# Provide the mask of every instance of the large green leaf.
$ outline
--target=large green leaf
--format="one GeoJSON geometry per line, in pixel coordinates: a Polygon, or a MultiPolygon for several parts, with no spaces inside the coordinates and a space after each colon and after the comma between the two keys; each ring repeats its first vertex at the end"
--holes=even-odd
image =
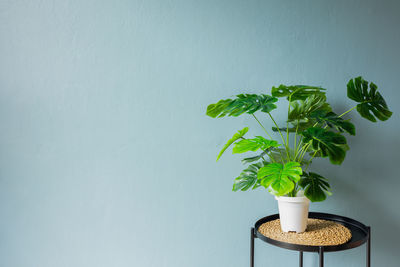
{"type": "Polygon", "coordinates": [[[240,191],[245,191],[251,188],[254,189],[260,186],[257,176],[258,170],[262,167],[267,165],[268,163],[264,162],[260,162],[258,163],[249,165],[246,169],[242,171],[240,175],[234,180],[233,189],[231,190],[235,191],[242,190],[240,191]]]}
{"type": "Polygon", "coordinates": [[[260,149],[262,150],[266,150],[272,147],[279,147],[280,145],[277,141],[273,140],[268,140],[261,136],[256,136],[255,138],[251,139],[247,139],[241,140],[235,143],[235,145],[233,148],[233,153],[242,153],[250,151],[256,151],[260,149]]]}
{"type": "Polygon", "coordinates": [[[388,109],[386,102],[379,92],[377,86],[373,82],[369,83],[361,77],[358,77],[350,80],[347,85],[347,96],[351,99],[359,103],[357,106],[357,110],[361,116],[373,122],[377,122],[376,118],[382,121],[389,119],[393,113],[388,109]],[[368,87],[371,89],[368,91],[368,87]]]}
{"type": "Polygon", "coordinates": [[[302,170],[299,162],[289,162],[284,165],[280,163],[272,163],[266,166],[259,169],[258,173],[258,177],[260,184],[266,188],[271,187],[273,191],[276,194],[280,196],[287,194],[293,190],[295,183],[299,181],[302,170]]]}
{"type": "MultiPolygon", "coordinates": [[[[314,126],[317,122],[315,118],[310,117],[311,114],[316,111],[324,111],[328,112],[331,111],[331,107],[326,101],[326,95],[311,95],[304,100],[292,101],[290,111],[288,115],[288,122],[293,126],[289,128],[289,132],[294,132],[296,131],[301,132],[310,127],[314,126]]],[[[277,131],[277,127],[272,127],[272,131],[277,131]]],[[[280,128],[281,131],[287,131],[287,128],[280,128]]]]}
{"type": "Polygon", "coordinates": [[[312,113],[319,110],[330,112],[331,110],[330,104],[326,103],[326,96],[324,95],[311,95],[304,100],[300,100],[292,102],[291,105],[290,113],[288,115],[288,121],[290,122],[299,120],[299,121],[303,122],[307,122],[307,119],[309,119],[311,113],[312,113]]]}
{"type": "Polygon", "coordinates": [[[288,101],[290,97],[291,101],[297,100],[304,100],[310,96],[313,95],[325,95],[325,91],[326,89],[320,87],[304,85],[295,85],[291,86],[281,85],[278,87],[272,87],[271,92],[272,96],[277,97],[287,97],[288,101]]]}
{"type": "Polygon", "coordinates": [[[312,127],[301,133],[304,137],[303,142],[306,143],[311,142],[313,150],[320,152],[322,157],[329,157],[331,164],[341,164],[345,158],[346,152],[345,148],[342,146],[347,143],[345,137],[338,133],[333,132],[322,128],[316,127],[312,127]]]}
{"type": "Polygon", "coordinates": [[[342,118],[337,116],[334,112],[328,112],[324,110],[317,110],[310,115],[310,117],[314,119],[319,123],[326,123],[330,128],[334,128],[339,131],[341,132],[345,131],[350,134],[354,136],[355,134],[355,127],[350,121],[342,119],[342,118]]]}
{"type": "Polygon", "coordinates": [[[330,186],[327,179],[318,174],[311,172],[308,173],[304,171],[299,182],[300,188],[301,186],[304,190],[304,195],[313,202],[323,201],[326,199],[326,195],[331,195],[330,188],[330,186]]]}
{"type": "Polygon", "coordinates": [[[228,141],[224,146],[220,152],[217,157],[217,162],[219,159],[228,147],[233,143],[244,136],[248,131],[248,127],[246,127],[234,134],[232,138],[228,140],[228,141]]]}
{"type": "Polygon", "coordinates": [[[215,104],[212,104],[207,107],[207,115],[214,118],[218,117],[231,116],[238,116],[244,113],[252,114],[259,110],[266,113],[270,112],[276,108],[276,105],[274,104],[278,99],[274,97],[267,95],[263,94],[259,95],[253,94],[239,94],[236,99],[229,99],[221,100],[215,104]]]}

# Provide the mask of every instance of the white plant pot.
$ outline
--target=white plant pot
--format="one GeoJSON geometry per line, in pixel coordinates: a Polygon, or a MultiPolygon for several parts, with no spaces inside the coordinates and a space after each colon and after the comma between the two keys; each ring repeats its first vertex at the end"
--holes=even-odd
{"type": "Polygon", "coordinates": [[[309,202],[310,202],[308,198],[304,196],[291,197],[287,197],[283,196],[279,197],[276,196],[275,198],[278,202],[279,214],[282,232],[293,232],[300,233],[305,231],[307,226],[308,213],[309,209],[309,202]]]}

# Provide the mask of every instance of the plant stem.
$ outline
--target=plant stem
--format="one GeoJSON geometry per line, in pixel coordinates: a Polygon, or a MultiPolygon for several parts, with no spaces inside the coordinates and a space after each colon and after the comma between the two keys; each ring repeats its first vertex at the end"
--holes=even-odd
{"type": "Polygon", "coordinates": [[[304,144],[301,148],[300,146],[302,145],[302,139],[300,145],[299,143],[299,148],[295,156],[295,160],[297,157],[298,155],[300,160],[300,157],[304,149],[308,144],[309,143],[304,144]]]}
{"type": "MultiPolygon", "coordinates": [[[[301,161],[302,161],[308,148],[311,144],[310,142],[312,141],[310,141],[304,145],[299,151],[299,153],[302,149],[303,150],[300,154],[299,158],[300,160],[301,161]]],[[[318,122],[317,122],[311,127],[316,127],[318,124],[318,122]]],[[[301,142],[302,144],[302,139],[301,142]]],[[[326,126],[325,127],[326,129],[326,126]]]]}
{"type": "Polygon", "coordinates": [[[289,197],[296,197],[298,190],[299,192],[298,185],[296,182],[295,185],[294,189],[290,192],[288,194],[289,197]]]}
{"type": "Polygon", "coordinates": [[[354,106],[354,107],[350,109],[338,116],[339,117],[341,117],[355,109],[357,106],[354,106]]]}
{"type": "Polygon", "coordinates": [[[262,155],[261,159],[262,158],[264,162],[269,162],[267,161],[266,161],[264,157],[262,155]]]}
{"type": "Polygon", "coordinates": [[[295,152],[295,157],[294,159],[295,161],[300,152],[302,148],[303,142],[303,136],[300,136],[300,140],[297,146],[297,148],[295,152]]]}
{"type": "Polygon", "coordinates": [[[281,150],[279,150],[279,154],[281,158],[283,164],[284,161],[281,150]]]}
{"type": "Polygon", "coordinates": [[[298,158],[301,158],[300,161],[303,161],[304,157],[307,152],[307,150],[311,144],[310,142],[306,144],[304,150],[302,152],[300,157],[298,158]]]}
{"type": "Polygon", "coordinates": [[[296,161],[297,157],[298,156],[301,149],[302,142],[301,139],[296,150],[295,151],[294,159],[292,160],[296,161]]]}
{"type": "Polygon", "coordinates": [[[297,120],[297,124],[295,132],[294,141],[294,152],[295,156],[294,160],[295,160],[297,152],[297,135],[299,123],[299,120],[297,120]]]}
{"type": "Polygon", "coordinates": [[[263,129],[267,135],[268,135],[270,139],[273,139],[270,134],[269,134],[265,128],[253,113],[252,115],[259,124],[263,129]]]}
{"type": "Polygon", "coordinates": [[[306,166],[305,170],[306,172],[311,162],[315,156],[318,151],[319,150],[316,150],[311,158],[308,162],[306,166]]]}
{"type": "Polygon", "coordinates": [[[290,157],[288,149],[288,145],[285,142],[285,140],[279,128],[279,127],[274,119],[270,113],[268,112],[269,115],[271,119],[275,125],[278,130],[279,133],[281,137],[283,144],[285,147],[285,148],[287,155],[288,162],[290,161],[290,157]]]}
{"type": "MultiPolygon", "coordinates": [[[[273,163],[274,161],[275,163],[275,161],[268,152],[267,150],[263,150],[273,163]]],[[[265,160],[263,156],[262,158],[265,160]]]]}
{"type": "MultiPolygon", "coordinates": [[[[286,143],[289,148],[289,123],[287,119],[286,124],[286,143]]],[[[293,92],[291,95],[290,93],[288,107],[288,112],[287,116],[289,117],[290,111],[291,99],[293,92]]]]}

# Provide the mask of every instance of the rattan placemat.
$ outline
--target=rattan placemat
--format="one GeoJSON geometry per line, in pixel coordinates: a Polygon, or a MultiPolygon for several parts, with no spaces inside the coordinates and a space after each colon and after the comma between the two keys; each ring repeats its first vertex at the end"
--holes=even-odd
{"type": "Polygon", "coordinates": [[[269,238],[280,241],[290,243],[303,245],[320,246],[339,245],[347,242],[352,238],[351,232],[348,228],[342,225],[335,222],[331,221],[316,219],[308,219],[308,222],[306,231],[302,233],[288,233],[282,232],[280,225],[280,221],[281,220],[278,219],[265,223],[260,226],[258,230],[261,234],[269,238]]]}

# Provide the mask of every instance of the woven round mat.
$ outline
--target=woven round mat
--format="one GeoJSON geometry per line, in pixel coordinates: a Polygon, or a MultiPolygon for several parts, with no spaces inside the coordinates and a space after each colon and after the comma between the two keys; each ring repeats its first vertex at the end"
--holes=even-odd
{"type": "Polygon", "coordinates": [[[261,234],[269,238],[280,241],[290,243],[303,245],[320,246],[339,245],[347,242],[352,238],[351,232],[348,228],[342,225],[335,222],[331,221],[316,219],[308,219],[308,222],[306,231],[302,233],[288,233],[282,232],[280,225],[280,221],[281,220],[278,219],[265,223],[260,226],[258,230],[261,234]]]}

